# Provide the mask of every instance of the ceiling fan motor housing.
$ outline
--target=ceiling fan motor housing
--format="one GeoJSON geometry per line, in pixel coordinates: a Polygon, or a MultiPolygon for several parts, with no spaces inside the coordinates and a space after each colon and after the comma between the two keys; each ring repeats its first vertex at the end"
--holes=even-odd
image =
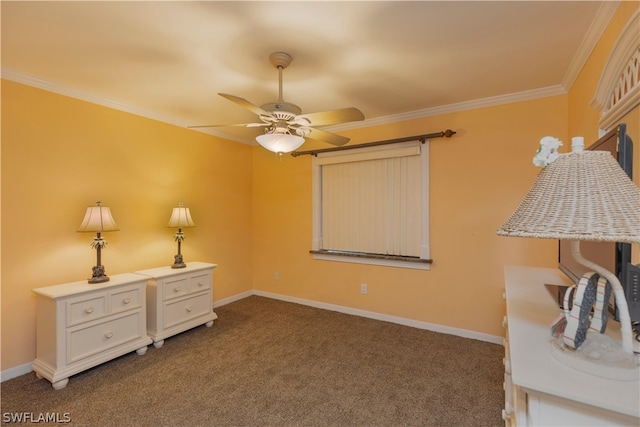
{"type": "Polygon", "coordinates": [[[300,115],[302,111],[301,108],[294,104],[288,102],[278,101],[280,102],[267,103],[262,105],[261,108],[266,111],[273,113],[277,118],[279,113],[287,113],[292,117],[281,117],[287,120],[295,116],[300,115]]]}

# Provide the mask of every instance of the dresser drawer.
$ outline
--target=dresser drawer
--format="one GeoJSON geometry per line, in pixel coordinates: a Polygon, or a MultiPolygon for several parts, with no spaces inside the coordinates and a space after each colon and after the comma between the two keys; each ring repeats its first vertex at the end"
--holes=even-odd
{"type": "Polygon", "coordinates": [[[112,293],[110,297],[111,303],[111,313],[116,313],[141,307],[142,296],[141,295],[142,289],[138,286],[127,289],[123,289],[117,292],[112,293]]]}
{"type": "Polygon", "coordinates": [[[137,311],[126,315],[114,318],[92,326],[75,328],[68,331],[68,340],[67,363],[72,363],[77,361],[99,353],[127,342],[142,337],[144,332],[141,327],[144,323],[141,319],[141,311],[137,311]]]}
{"type": "Polygon", "coordinates": [[[212,281],[212,277],[210,273],[206,273],[202,274],[196,275],[190,277],[189,282],[190,280],[190,293],[194,293],[207,290],[210,290],[212,281]]]}
{"type": "Polygon", "coordinates": [[[188,277],[184,276],[180,276],[175,278],[168,278],[164,280],[162,285],[163,291],[164,300],[168,300],[179,297],[187,295],[189,292],[189,282],[188,277]]]}
{"type": "Polygon", "coordinates": [[[85,295],[80,297],[69,299],[67,303],[67,326],[71,326],[93,320],[98,319],[107,315],[107,296],[106,292],[101,294],[95,294],[85,295]]]}
{"type": "Polygon", "coordinates": [[[166,303],[165,308],[165,322],[164,327],[168,328],[178,324],[209,313],[211,312],[211,295],[208,293],[199,295],[173,302],[166,303]]]}

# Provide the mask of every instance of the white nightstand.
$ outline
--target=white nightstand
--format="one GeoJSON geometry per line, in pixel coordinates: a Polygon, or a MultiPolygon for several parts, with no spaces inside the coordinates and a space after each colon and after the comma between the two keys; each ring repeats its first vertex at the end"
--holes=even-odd
{"type": "Polygon", "coordinates": [[[127,273],[112,276],[108,282],[90,285],[86,280],[82,281],[41,288],[33,290],[37,297],[36,339],[37,356],[31,367],[38,377],[48,379],[56,390],[66,387],[70,376],[135,350],[140,355],[144,354],[151,341],[146,331],[145,278],[139,275],[127,273]]]}
{"type": "Polygon", "coordinates": [[[185,268],[174,269],[169,266],[135,272],[148,277],[147,286],[147,332],[153,341],[155,348],[163,346],[164,339],[194,327],[204,324],[210,328],[217,316],[213,311],[213,270],[218,265],[200,262],[189,262],[185,268]]]}

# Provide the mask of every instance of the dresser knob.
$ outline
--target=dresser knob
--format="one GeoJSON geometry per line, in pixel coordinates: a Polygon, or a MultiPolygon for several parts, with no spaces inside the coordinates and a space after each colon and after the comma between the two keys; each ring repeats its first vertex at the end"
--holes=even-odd
{"type": "Polygon", "coordinates": [[[178,292],[180,291],[180,287],[178,286],[177,285],[174,289],[174,292],[178,292]]]}
{"type": "Polygon", "coordinates": [[[90,314],[94,311],[92,307],[88,307],[85,309],[85,313],[90,314]]]}
{"type": "Polygon", "coordinates": [[[507,317],[506,314],[503,318],[502,322],[502,326],[505,328],[507,327],[508,323],[507,317]]]}
{"type": "Polygon", "coordinates": [[[107,339],[111,339],[113,337],[113,333],[112,332],[109,332],[105,333],[105,336],[107,339]]]}
{"type": "Polygon", "coordinates": [[[188,312],[192,312],[193,308],[192,310],[192,307],[187,307],[186,310],[188,312]]]}
{"type": "Polygon", "coordinates": [[[200,282],[198,282],[198,286],[200,287],[204,286],[204,283],[200,282]]]}
{"type": "Polygon", "coordinates": [[[130,303],[131,302],[130,298],[126,298],[123,300],[123,304],[125,304],[125,305],[130,303]]]}

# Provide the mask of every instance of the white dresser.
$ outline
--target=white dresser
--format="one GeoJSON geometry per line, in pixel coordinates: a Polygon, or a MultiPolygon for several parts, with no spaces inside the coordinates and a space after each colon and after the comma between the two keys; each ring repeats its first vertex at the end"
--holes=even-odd
{"type": "Polygon", "coordinates": [[[139,275],[127,273],[111,276],[108,282],[97,284],[89,284],[86,280],[82,281],[35,289],[37,301],[36,336],[36,358],[31,366],[39,378],[47,378],[56,390],[66,387],[70,376],[135,350],[139,354],[144,354],[152,340],[147,336],[146,323],[145,288],[146,278],[139,275]]]}
{"type": "Polygon", "coordinates": [[[566,286],[572,284],[558,269],[506,266],[505,271],[507,315],[504,322],[507,332],[505,340],[505,407],[503,417],[507,426],[640,426],[640,383],[636,381],[623,381],[607,379],[579,371],[558,361],[551,352],[550,324],[561,311],[544,284],[566,286]]]}
{"type": "Polygon", "coordinates": [[[159,348],[163,345],[164,339],[194,327],[204,324],[210,328],[217,316],[213,311],[213,270],[218,265],[200,262],[189,262],[185,268],[174,269],[169,266],[135,272],[148,277],[147,288],[147,332],[152,339],[155,347],[159,348]]]}

